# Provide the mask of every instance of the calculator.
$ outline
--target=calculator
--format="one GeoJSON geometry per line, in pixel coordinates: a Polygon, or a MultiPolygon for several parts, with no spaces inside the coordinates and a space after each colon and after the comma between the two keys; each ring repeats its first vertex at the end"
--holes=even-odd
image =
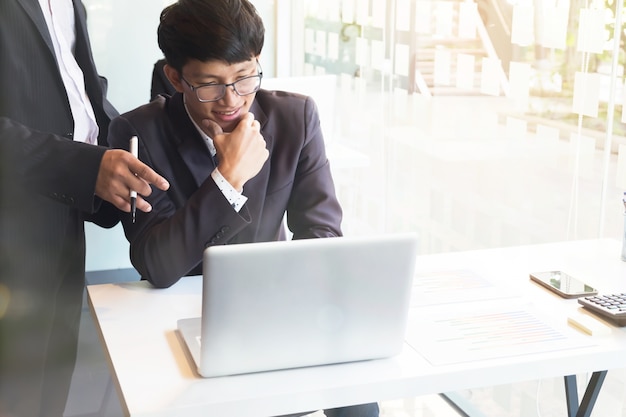
{"type": "Polygon", "coordinates": [[[613,294],[600,294],[578,298],[578,301],[583,307],[620,326],[626,326],[626,293],[617,293],[613,294]]]}

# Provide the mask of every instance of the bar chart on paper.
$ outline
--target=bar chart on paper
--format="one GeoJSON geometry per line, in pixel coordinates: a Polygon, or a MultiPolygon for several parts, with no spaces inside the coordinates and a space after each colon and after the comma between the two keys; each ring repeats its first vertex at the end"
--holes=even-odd
{"type": "Polygon", "coordinates": [[[450,303],[457,303],[463,301],[484,301],[492,299],[499,299],[518,296],[514,292],[502,286],[497,286],[479,274],[474,271],[466,269],[451,269],[418,274],[416,277],[412,291],[412,301],[411,305],[415,307],[421,307],[431,305],[438,305],[450,303]]]}
{"type": "Polygon", "coordinates": [[[430,295],[426,298],[431,301],[411,310],[407,332],[407,342],[425,357],[432,365],[445,365],[501,357],[507,357],[592,346],[592,342],[572,329],[567,327],[565,320],[546,321],[532,302],[520,296],[514,297],[509,293],[496,291],[497,287],[470,271],[457,271],[463,276],[457,276],[456,280],[465,283],[469,282],[469,289],[465,285],[456,285],[455,289],[449,286],[456,281],[449,270],[446,274],[439,273],[417,280],[414,296],[427,287],[430,295]],[[462,301],[454,302],[456,290],[466,294],[462,301]],[[443,295],[437,296],[439,291],[448,294],[447,304],[443,295]],[[481,290],[472,292],[472,288],[481,290]],[[437,304],[431,300],[439,300],[437,304]]]}

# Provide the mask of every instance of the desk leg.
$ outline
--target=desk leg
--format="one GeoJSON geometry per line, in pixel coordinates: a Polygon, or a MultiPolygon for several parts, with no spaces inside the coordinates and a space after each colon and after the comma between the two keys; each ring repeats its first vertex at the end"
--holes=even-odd
{"type": "Polygon", "coordinates": [[[439,394],[441,398],[445,400],[454,410],[460,417],[485,417],[485,415],[468,400],[458,393],[454,392],[448,392],[439,394]]]}
{"type": "Polygon", "coordinates": [[[585,391],[582,402],[578,402],[577,386],[576,375],[569,375],[564,377],[568,413],[568,417],[590,417],[592,411],[605,378],[608,372],[606,371],[597,371],[593,373],[585,391]]]}
{"type": "MultiPolygon", "coordinates": [[[[588,384],[583,397],[582,402],[579,403],[578,398],[577,384],[576,375],[570,375],[564,377],[568,413],[567,417],[590,417],[601,388],[608,371],[597,371],[593,373],[588,384]]],[[[480,411],[467,400],[457,393],[453,392],[439,394],[460,416],[468,417],[485,416],[480,411]]]]}

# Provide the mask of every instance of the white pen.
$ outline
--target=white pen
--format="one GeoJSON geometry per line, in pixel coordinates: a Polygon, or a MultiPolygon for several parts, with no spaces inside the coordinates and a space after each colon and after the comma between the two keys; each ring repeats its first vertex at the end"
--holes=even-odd
{"type": "MultiPolygon", "coordinates": [[[[136,213],[136,205],[137,193],[135,190],[131,190],[130,193],[131,204],[131,208],[132,222],[135,223],[136,213]]],[[[137,136],[132,136],[130,140],[130,152],[136,159],[138,156],[138,140],[137,136]]]]}

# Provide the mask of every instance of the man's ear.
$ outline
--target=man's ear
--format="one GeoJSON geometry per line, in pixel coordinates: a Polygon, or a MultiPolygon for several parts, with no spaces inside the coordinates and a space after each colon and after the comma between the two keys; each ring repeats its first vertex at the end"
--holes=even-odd
{"type": "Polygon", "coordinates": [[[183,92],[183,88],[181,76],[179,72],[175,69],[167,64],[164,64],[163,70],[166,76],[170,82],[178,92],[183,92]]]}

